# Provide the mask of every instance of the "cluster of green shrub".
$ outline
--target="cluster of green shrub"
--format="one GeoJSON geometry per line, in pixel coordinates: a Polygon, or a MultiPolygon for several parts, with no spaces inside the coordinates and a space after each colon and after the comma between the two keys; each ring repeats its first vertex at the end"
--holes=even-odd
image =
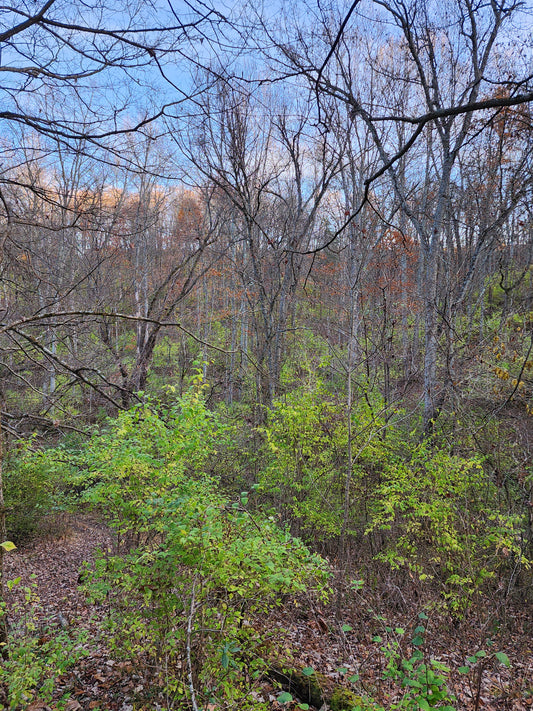
{"type": "MultiPolygon", "coordinates": [[[[144,397],[143,402],[113,418],[86,440],[71,440],[47,450],[32,449],[31,444],[12,455],[6,465],[6,495],[11,536],[21,538],[30,531],[42,512],[69,506],[91,506],[103,516],[114,533],[114,550],[103,551],[83,574],[87,595],[109,608],[106,635],[113,656],[142,660],[157,693],[165,693],[170,708],[187,702],[197,709],[214,703],[222,708],[262,708],[249,694],[269,673],[279,640],[262,622],[275,605],[303,593],[327,597],[330,583],[327,563],[315,552],[318,544],[327,543],[330,551],[342,554],[341,542],[348,538],[360,549],[360,557],[350,563],[362,576],[379,581],[371,570],[390,569],[418,587],[418,598],[427,610],[434,604],[459,618],[483,596],[499,590],[508,595],[520,571],[530,570],[531,542],[527,535],[527,516],[511,498],[498,496],[498,487],[480,456],[462,457],[407,430],[405,413],[391,409],[370,389],[348,411],[318,377],[310,378],[274,402],[263,425],[251,438],[241,412],[234,418],[230,409],[211,410],[206,406],[205,385],[199,371],[182,395],[169,389],[163,402],[144,397]],[[261,441],[259,453],[242,448],[261,441]]],[[[400,670],[416,670],[411,690],[423,672],[429,679],[428,661],[416,659],[401,661],[400,670]]],[[[434,664],[434,701],[450,704],[442,675],[434,664]]],[[[16,660],[16,634],[11,640],[16,660]]]]}
{"type": "MultiPolygon", "coordinates": [[[[64,490],[70,487],[82,505],[91,505],[101,513],[115,534],[114,551],[103,551],[82,575],[89,597],[108,604],[107,644],[115,658],[138,659],[149,672],[154,690],[167,698],[170,708],[187,701],[195,708],[212,703],[246,709],[252,690],[266,672],[276,648],[276,639],[259,624],[267,612],[287,598],[305,592],[326,595],[329,575],[325,561],[277,524],[277,517],[252,510],[247,491],[233,496],[223,492],[215,473],[219,450],[231,446],[231,429],[206,407],[200,375],[185,394],[167,406],[149,400],[120,414],[79,448],[60,446],[41,452],[26,451],[10,471],[8,480],[38,464],[34,477],[48,469],[64,490]]],[[[16,661],[20,638],[12,640],[10,657],[16,661]]],[[[38,505],[43,507],[48,499],[43,492],[38,505]]],[[[17,491],[9,484],[10,497],[17,491]]]]}
{"type": "Polygon", "coordinates": [[[502,497],[486,456],[458,456],[444,443],[419,439],[418,432],[407,430],[405,413],[386,406],[379,394],[367,393],[357,401],[348,415],[343,404],[336,401],[319,379],[309,383],[276,400],[263,429],[266,443],[265,463],[259,475],[260,490],[272,506],[280,507],[294,529],[306,542],[331,540],[333,552],[344,527],[362,552],[356,563],[360,568],[384,564],[390,569],[406,573],[405,578],[416,584],[422,597],[460,616],[484,594],[498,590],[507,596],[517,579],[517,570],[530,571],[533,552],[528,531],[528,512],[522,505],[519,487],[502,497]],[[349,435],[351,439],[352,459],[347,458],[349,435]]]}

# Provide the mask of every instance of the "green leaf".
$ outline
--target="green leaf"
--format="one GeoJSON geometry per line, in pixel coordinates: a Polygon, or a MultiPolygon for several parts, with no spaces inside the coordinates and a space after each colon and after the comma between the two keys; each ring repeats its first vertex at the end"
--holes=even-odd
{"type": "Polygon", "coordinates": [[[283,704],[291,702],[293,699],[292,695],[288,692],[283,692],[277,699],[277,703],[283,704]]]}
{"type": "Polygon", "coordinates": [[[429,619],[426,613],[422,612],[418,614],[419,619],[424,620],[425,620],[429,619]]]}
{"type": "Polygon", "coordinates": [[[304,675],[309,677],[313,675],[314,673],[314,669],[311,667],[305,667],[302,671],[302,672],[304,675]]]}
{"type": "Polygon", "coordinates": [[[399,635],[403,635],[405,634],[405,630],[403,628],[399,627],[398,627],[396,628],[395,629],[395,633],[399,635]]]}
{"type": "Polygon", "coordinates": [[[470,669],[468,666],[462,666],[458,668],[458,672],[461,674],[465,674],[469,673],[470,669]]]}
{"type": "Polygon", "coordinates": [[[351,625],[347,624],[343,624],[341,628],[343,632],[348,632],[352,631],[353,627],[351,625]]]}
{"type": "Polygon", "coordinates": [[[510,661],[508,657],[505,653],[501,652],[496,652],[495,655],[496,659],[501,663],[508,667],[510,666],[510,661]]]}
{"type": "Polygon", "coordinates": [[[15,544],[10,541],[5,541],[1,543],[0,542],[0,547],[1,547],[7,552],[9,552],[15,550],[16,548],[15,544]]]}
{"type": "Polygon", "coordinates": [[[424,642],[423,636],[417,635],[413,638],[412,643],[413,645],[418,646],[422,645],[424,642]]]}
{"type": "Polygon", "coordinates": [[[418,699],[418,704],[420,708],[424,711],[430,711],[430,707],[428,702],[427,699],[421,698],[418,699]]]}
{"type": "Polygon", "coordinates": [[[301,711],[308,711],[310,707],[309,708],[309,704],[305,703],[300,703],[299,705],[298,703],[298,708],[301,709],[303,710],[301,711]]]}
{"type": "Polygon", "coordinates": [[[349,670],[345,667],[340,667],[336,669],[338,670],[337,671],[342,674],[346,674],[348,671],[349,670]]]}
{"type": "Polygon", "coordinates": [[[348,679],[351,683],[355,683],[355,682],[359,681],[360,677],[359,674],[355,674],[348,678],[348,679]]]}
{"type": "Polygon", "coordinates": [[[416,627],[414,631],[415,634],[424,633],[425,631],[425,627],[422,625],[420,625],[416,627]]]}
{"type": "Polygon", "coordinates": [[[8,589],[10,591],[19,584],[22,578],[20,576],[16,578],[11,580],[7,580],[6,584],[8,589]]]}
{"type": "Polygon", "coordinates": [[[478,658],[482,658],[486,657],[486,653],[487,654],[485,650],[479,650],[476,654],[475,656],[478,658]]]}

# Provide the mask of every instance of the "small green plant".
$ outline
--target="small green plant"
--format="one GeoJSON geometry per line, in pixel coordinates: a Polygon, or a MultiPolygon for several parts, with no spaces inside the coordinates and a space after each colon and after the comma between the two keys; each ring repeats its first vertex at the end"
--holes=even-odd
{"type": "Polygon", "coordinates": [[[424,623],[428,618],[423,611],[419,616],[419,621],[407,646],[403,642],[406,632],[403,628],[384,627],[388,637],[385,641],[381,635],[374,636],[374,641],[382,644],[380,648],[385,660],[385,667],[382,675],[384,680],[391,680],[403,690],[402,698],[391,705],[389,709],[407,709],[428,711],[434,707],[445,711],[454,711],[452,704],[455,700],[448,690],[447,685],[451,669],[442,662],[427,656],[425,649],[426,627],[424,623]],[[410,652],[405,654],[406,647],[410,652]]]}
{"type": "MultiPolygon", "coordinates": [[[[486,669],[497,664],[502,664],[508,668],[510,665],[510,661],[507,655],[502,651],[490,652],[482,649],[467,657],[465,665],[459,668],[458,672],[463,675],[467,675],[470,687],[471,694],[474,699],[474,710],[479,711],[481,699],[482,679],[486,669]]],[[[489,640],[488,645],[492,646],[492,642],[489,640]]]]}
{"type": "MultiPolygon", "coordinates": [[[[87,647],[87,637],[85,632],[65,631],[57,627],[52,620],[47,626],[36,590],[36,583],[23,589],[23,597],[10,611],[10,621],[16,620],[10,625],[7,647],[7,654],[0,667],[0,687],[4,687],[7,693],[7,708],[11,711],[27,708],[33,700],[48,702],[52,699],[56,678],[64,673],[80,659],[89,654],[87,647]]],[[[7,581],[7,587],[10,591],[20,585],[20,578],[7,581]]]]}

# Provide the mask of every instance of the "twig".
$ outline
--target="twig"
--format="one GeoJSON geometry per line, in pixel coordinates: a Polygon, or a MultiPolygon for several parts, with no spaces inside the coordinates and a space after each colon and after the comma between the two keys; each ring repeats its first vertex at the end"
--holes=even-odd
{"type": "Polygon", "coordinates": [[[188,676],[189,686],[193,711],[198,711],[198,707],[196,698],[192,668],[191,653],[191,646],[192,628],[195,610],[195,591],[196,581],[194,580],[192,585],[190,609],[187,624],[186,652],[187,656],[188,676]]]}

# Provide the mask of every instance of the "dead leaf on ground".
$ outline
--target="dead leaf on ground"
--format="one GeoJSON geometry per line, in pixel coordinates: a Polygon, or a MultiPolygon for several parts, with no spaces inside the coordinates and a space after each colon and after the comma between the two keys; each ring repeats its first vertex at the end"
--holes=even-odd
{"type": "Polygon", "coordinates": [[[82,707],[79,702],[73,699],[70,699],[66,702],[65,707],[65,711],[78,711],[82,710],[82,707]]]}

